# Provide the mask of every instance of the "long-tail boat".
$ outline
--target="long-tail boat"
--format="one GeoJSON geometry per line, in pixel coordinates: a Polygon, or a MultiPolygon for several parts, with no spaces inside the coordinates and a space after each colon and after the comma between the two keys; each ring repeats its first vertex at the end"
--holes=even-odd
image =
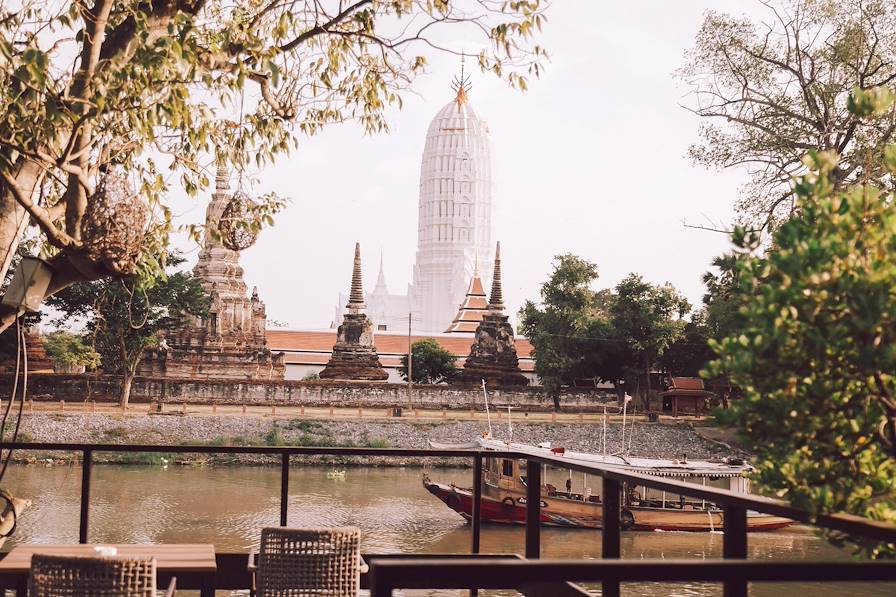
{"type": "MultiPolygon", "coordinates": [[[[624,471],[664,477],[676,477],[683,481],[744,493],[749,493],[749,480],[744,476],[754,468],[739,457],[718,460],[658,459],[593,454],[574,452],[544,444],[536,446],[493,440],[487,435],[475,443],[451,447],[482,448],[489,450],[508,450],[527,454],[559,456],[571,462],[606,465],[624,471]]],[[[650,531],[721,531],[724,521],[723,511],[713,503],[648,488],[623,484],[621,522],[624,529],[650,531]]],[[[525,461],[497,457],[484,459],[480,512],[482,521],[494,523],[525,524],[527,487],[525,461]]],[[[600,493],[592,492],[587,474],[573,480],[572,471],[567,471],[567,479],[555,481],[564,485],[562,489],[555,487],[547,474],[542,475],[541,500],[541,524],[546,525],[601,529],[602,503],[600,493]]],[[[426,489],[468,520],[471,516],[473,499],[472,489],[433,481],[424,474],[423,483],[426,489]]],[[[747,518],[748,531],[768,531],[782,528],[794,523],[788,519],[749,511],[747,518]]],[[[433,447],[448,447],[433,443],[433,447]]]]}

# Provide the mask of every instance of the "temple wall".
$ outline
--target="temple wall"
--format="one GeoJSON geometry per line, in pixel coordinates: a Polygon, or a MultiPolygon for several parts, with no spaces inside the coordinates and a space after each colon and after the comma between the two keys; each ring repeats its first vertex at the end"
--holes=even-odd
{"type": "MultiPolygon", "coordinates": [[[[298,406],[375,407],[407,406],[407,386],[403,384],[351,382],[247,381],[185,380],[137,377],[132,388],[131,403],[158,401],[165,403],[298,406]]],[[[51,401],[64,400],[68,403],[75,403],[89,399],[97,401],[116,401],[120,382],[117,376],[29,374],[28,397],[36,401],[51,401]]],[[[423,408],[485,409],[481,388],[440,385],[430,386],[413,386],[413,405],[423,408]]],[[[511,405],[531,410],[552,408],[552,401],[538,388],[516,388],[489,392],[490,403],[497,406],[511,405]]],[[[615,393],[599,390],[572,389],[561,394],[561,403],[564,407],[585,409],[615,398],[615,393]]],[[[12,375],[0,375],[0,391],[10,395],[12,375]]]]}

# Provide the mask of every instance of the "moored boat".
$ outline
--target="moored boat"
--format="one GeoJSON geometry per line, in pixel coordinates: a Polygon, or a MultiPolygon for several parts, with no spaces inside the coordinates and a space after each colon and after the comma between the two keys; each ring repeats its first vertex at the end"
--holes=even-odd
{"type": "MultiPolygon", "coordinates": [[[[493,440],[486,436],[478,442],[478,447],[488,450],[509,450],[523,453],[560,456],[571,462],[594,464],[598,463],[625,471],[664,477],[675,477],[683,481],[745,493],[749,493],[749,481],[744,475],[753,468],[738,457],[715,461],[676,459],[669,460],[600,455],[569,451],[544,444],[535,446],[493,440]]],[[[724,512],[713,503],[643,487],[623,485],[621,522],[623,529],[653,531],[720,531],[724,523],[724,512]]],[[[525,461],[497,457],[484,459],[480,510],[482,522],[524,524],[526,519],[526,498],[527,494],[525,461]]],[[[574,480],[571,471],[563,482],[565,491],[552,485],[550,475],[544,475],[541,490],[541,523],[545,525],[586,528],[602,528],[602,501],[599,492],[593,492],[586,475],[574,480]]],[[[424,475],[423,483],[427,490],[467,519],[471,518],[473,499],[472,489],[434,481],[424,475]]],[[[748,511],[747,526],[749,531],[770,531],[793,524],[789,519],[748,511]]],[[[592,475],[591,480],[600,480],[592,475]]]]}

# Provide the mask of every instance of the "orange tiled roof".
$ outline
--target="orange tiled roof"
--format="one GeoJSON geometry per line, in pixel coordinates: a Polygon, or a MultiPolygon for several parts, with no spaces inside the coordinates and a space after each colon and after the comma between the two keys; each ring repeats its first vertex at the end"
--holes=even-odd
{"type": "MultiPolygon", "coordinates": [[[[267,330],[267,347],[274,352],[287,351],[287,362],[291,362],[289,352],[314,353],[324,353],[328,359],[336,340],[336,330],[299,331],[285,330],[267,330]]],[[[469,353],[473,340],[471,335],[411,335],[411,343],[427,338],[433,338],[445,349],[457,357],[465,358],[469,353]]],[[[383,357],[390,355],[400,356],[407,353],[408,337],[403,334],[375,334],[374,341],[378,353],[383,357]]],[[[532,354],[532,347],[528,339],[517,337],[515,343],[519,359],[530,359],[532,354]]]]}
{"type": "Polygon", "coordinates": [[[459,307],[458,313],[445,333],[457,333],[474,332],[487,312],[486,308],[488,303],[484,290],[482,282],[477,271],[472,278],[463,302],[459,307]]]}
{"type": "Polygon", "coordinates": [[[701,378],[689,377],[672,377],[669,389],[686,390],[704,390],[704,383],[701,378]]]}

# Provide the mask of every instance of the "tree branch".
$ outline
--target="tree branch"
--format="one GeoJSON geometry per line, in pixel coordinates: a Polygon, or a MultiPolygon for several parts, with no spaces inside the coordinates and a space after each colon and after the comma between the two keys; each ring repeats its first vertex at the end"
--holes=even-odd
{"type": "Polygon", "coordinates": [[[75,247],[81,246],[78,242],[53,224],[52,216],[47,210],[37,205],[29,198],[24,195],[19,188],[14,180],[5,172],[0,169],[0,175],[7,188],[16,200],[37,222],[48,238],[51,244],[60,248],[75,247]]]}
{"type": "Polygon", "coordinates": [[[294,39],[279,48],[281,52],[288,52],[315,36],[328,32],[330,27],[338,23],[364,5],[370,4],[373,0],[360,0],[346,8],[325,23],[319,24],[304,32],[294,39]]]}

